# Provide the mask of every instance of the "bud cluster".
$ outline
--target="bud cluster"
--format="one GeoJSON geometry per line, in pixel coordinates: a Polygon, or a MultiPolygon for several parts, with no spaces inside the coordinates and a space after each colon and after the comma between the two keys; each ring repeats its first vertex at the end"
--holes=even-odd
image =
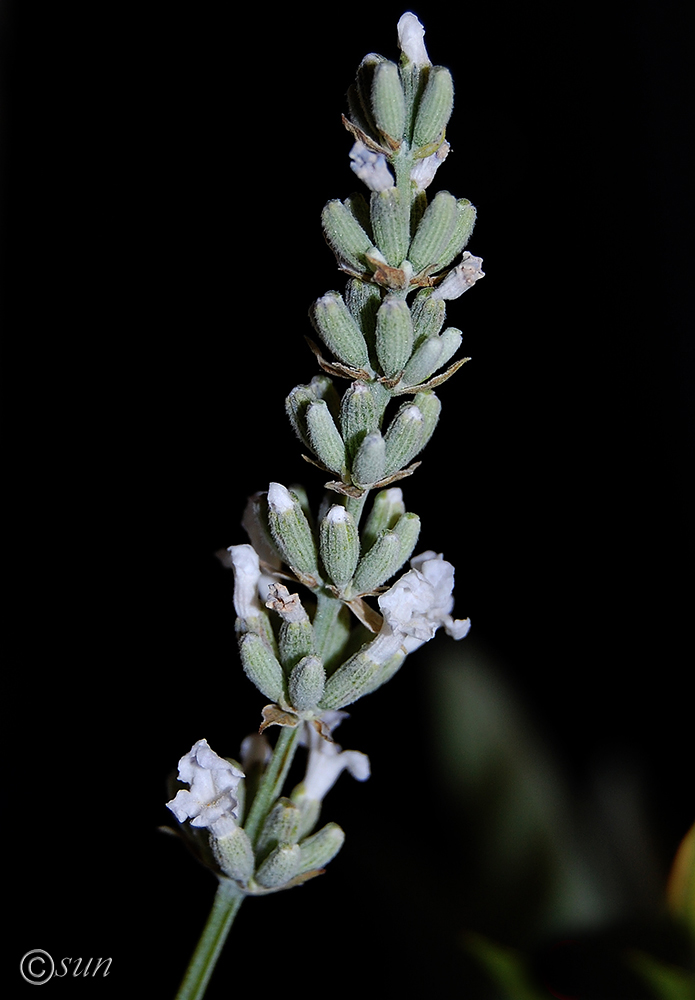
{"type": "MultiPolygon", "coordinates": [[[[209,849],[201,852],[209,865],[214,865],[223,876],[235,882],[245,895],[262,895],[291,887],[321,873],[324,866],[339,852],[344,840],[344,833],[337,824],[330,822],[314,833],[323,798],[343,770],[348,769],[359,781],[369,777],[369,759],[357,751],[342,751],[334,742],[320,738],[314,729],[308,737],[309,753],[305,778],[293,791],[290,797],[280,797],[266,816],[257,835],[252,839],[241,824],[246,797],[246,782],[266,759],[269,748],[262,737],[248,737],[242,745],[242,767],[235,761],[219,757],[204,740],[199,740],[179,762],[179,789],[167,805],[181,823],[190,818],[190,829],[186,834],[195,840],[195,831],[208,830],[209,849]]],[[[345,713],[332,712],[328,730],[336,726],[345,713]]]]}

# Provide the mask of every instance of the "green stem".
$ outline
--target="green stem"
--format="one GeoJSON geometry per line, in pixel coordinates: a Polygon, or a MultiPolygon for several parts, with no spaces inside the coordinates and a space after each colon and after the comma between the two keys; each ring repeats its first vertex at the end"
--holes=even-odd
{"type": "Polygon", "coordinates": [[[227,879],[221,879],[217,891],[211,912],[177,994],[175,1000],[200,1000],[203,996],[222,949],[244,896],[235,883],[227,879]]]}
{"type": "Polygon", "coordinates": [[[295,727],[281,727],[272,758],[262,778],[243,828],[253,844],[256,840],[264,820],[281,792],[285,780],[296,751],[303,726],[301,724],[295,727]]]}
{"type": "Polygon", "coordinates": [[[325,660],[333,639],[332,632],[335,627],[339,612],[343,606],[342,601],[325,591],[317,591],[317,606],[313,621],[313,625],[317,655],[325,660]]]}

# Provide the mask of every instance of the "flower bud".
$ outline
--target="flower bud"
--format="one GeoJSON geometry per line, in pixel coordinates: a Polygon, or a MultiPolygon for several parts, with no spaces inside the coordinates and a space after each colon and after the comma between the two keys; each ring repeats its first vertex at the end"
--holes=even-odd
{"type": "Polygon", "coordinates": [[[405,98],[397,65],[391,61],[385,60],[376,66],[372,80],[371,95],[371,108],[375,123],[380,132],[393,148],[397,148],[402,141],[405,124],[405,98]]]}
{"type": "Polygon", "coordinates": [[[385,477],[386,449],[386,444],[381,432],[377,430],[365,436],[358,448],[352,462],[351,471],[351,477],[355,485],[362,488],[367,488],[380,481],[385,477]]]}
{"type": "Polygon", "coordinates": [[[296,386],[288,395],[285,402],[286,413],[297,435],[308,447],[312,447],[306,424],[306,410],[310,404],[320,399],[324,399],[332,413],[336,412],[339,405],[339,396],[331,380],[325,375],[318,375],[313,378],[309,384],[296,386]]]}
{"type": "Polygon", "coordinates": [[[377,285],[355,278],[349,280],[346,285],[344,297],[348,309],[362,331],[368,344],[373,344],[377,311],[382,301],[382,295],[377,285]]]}
{"type": "Polygon", "coordinates": [[[377,313],[376,322],[376,352],[383,374],[389,379],[402,371],[411,355],[413,344],[413,328],[410,310],[405,300],[388,294],[377,313]]]}
{"type": "Polygon", "coordinates": [[[279,846],[285,844],[292,844],[297,841],[301,816],[299,808],[288,797],[281,797],[277,801],[268,815],[263,825],[256,849],[256,855],[259,860],[266,858],[279,846]]]}
{"type": "Polygon", "coordinates": [[[217,838],[211,838],[211,846],[216,860],[225,875],[239,882],[246,883],[253,873],[255,862],[253,850],[249,837],[242,828],[235,826],[221,837],[217,838]]]}
{"type": "Polygon", "coordinates": [[[283,844],[274,850],[261,865],[255,875],[255,880],[261,887],[271,889],[278,889],[294,878],[298,871],[301,863],[301,848],[296,844],[283,844]]]}
{"type": "Polygon", "coordinates": [[[313,325],[328,348],[339,361],[357,368],[369,368],[369,361],[367,347],[362,332],[351,315],[339,293],[331,290],[314,303],[310,315],[313,325]]]}
{"type": "Polygon", "coordinates": [[[385,446],[386,454],[385,475],[390,476],[407,466],[422,448],[424,432],[424,418],[417,404],[411,403],[405,403],[397,412],[387,430],[385,436],[385,446]]]}
{"type": "Polygon", "coordinates": [[[462,340],[462,334],[460,330],[449,326],[440,336],[430,336],[423,341],[414,352],[403,373],[402,385],[414,386],[426,380],[449,361],[460,347],[462,340]]]}
{"type": "Polygon", "coordinates": [[[259,635],[249,632],[239,637],[239,648],[243,669],[247,676],[266,697],[273,702],[279,702],[285,698],[285,680],[282,666],[271,650],[259,635]]]}
{"type": "Polygon", "coordinates": [[[360,542],[357,527],[354,519],[344,506],[337,504],[330,509],[320,525],[320,553],[323,564],[331,580],[339,590],[343,589],[353,576],[359,555],[360,542]]]}
{"type": "Polygon", "coordinates": [[[453,110],[453,81],[449,70],[440,66],[435,66],[430,70],[426,86],[420,101],[415,121],[413,136],[413,147],[418,148],[427,146],[440,139],[453,110]]]}
{"type": "Polygon", "coordinates": [[[392,530],[399,540],[400,546],[397,565],[396,564],[388,576],[393,576],[404,564],[411,556],[417,543],[420,532],[421,524],[419,516],[410,512],[402,514],[392,530]]]}
{"type": "Polygon", "coordinates": [[[385,190],[373,192],[370,201],[370,212],[375,244],[391,266],[398,267],[406,257],[410,239],[408,206],[403,203],[399,189],[394,187],[385,190]]]}
{"type": "Polygon", "coordinates": [[[373,660],[364,652],[358,652],[341,665],[327,681],[320,706],[323,710],[339,709],[353,703],[372,689],[380,672],[380,665],[373,660]]]}
{"type": "Polygon", "coordinates": [[[339,475],[343,473],[345,466],[345,445],[326,403],[322,400],[316,400],[308,405],[306,412],[306,420],[307,430],[312,450],[326,467],[339,475]]]}
{"type": "Polygon", "coordinates": [[[385,530],[377,538],[372,546],[359,561],[351,583],[350,592],[354,595],[369,593],[382,585],[396,570],[400,564],[401,540],[396,532],[392,530],[385,530]]]}
{"type": "Polygon", "coordinates": [[[380,533],[385,530],[392,529],[405,510],[401,488],[394,487],[380,491],[375,497],[372,506],[361,533],[362,539],[362,551],[365,552],[369,550],[380,533]]]}
{"type": "Polygon", "coordinates": [[[439,191],[428,206],[419,224],[408,251],[408,257],[416,273],[429,265],[434,270],[443,252],[450,244],[458,219],[458,211],[456,199],[448,191],[439,191]]]}
{"type": "Polygon", "coordinates": [[[434,432],[441,412],[441,402],[432,390],[424,390],[417,394],[417,404],[424,421],[423,434],[422,442],[420,446],[421,450],[428,443],[434,432]]]}
{"type": "Polygon", "coordinates": [[[345,835],[342,829],[335,823],[328,823],[315,834],[300,842],[301,860],[297,875],[324,868],[339,852],[345,840],[345,835]]]}
{"type": "Polygon", "coordinates": [[[371,387],[360,381],[355,381],[346,390],[341,401],[340,418],[340,425],[347,455],[352,457],[365,436],[377,428],[379,421],[375,399],[375,395],[371,387]]]}
{"type": "Polygon", "coordinates": [[[416,294],[411,307],[411,312],[414,332],[415,344],[418,344],[427,337],[438,335],[444,325],[446,314],[446,306],[444,301],[433,298],[432,289],[426,288],[416,294]]]}
{"type": "Polygon", "coordinates": [[[469,240],[475,224],[477,212],[475,208],[468,199],[458,199],[457,204],[457,213],[456,222],[450,240],[437,259],[437,270],[448,266],[461,252],[469,240]]]}
{"type": "Polygon", "coordinates": [[[306,656],[296,664],[290,676],[288,684],[290,703],[296,711],[301,712],[315,708],[322,696],[325,683],[325,671],[321,659],[316,656],[306,656]]]}
{"type": "Polygon", "coordinates": [[[271,483],[268,493],[268,521],[273,538],[283,559],[307,586],[315,586],[320,579],[317,566],[318,560],[315,539],[308,521],[297,498],[279,483],[271,483]]]}
{"type": "Polygon", "coordinates": [[[364,255],[374,250],[373,242],[351,210],[350,206],[336,199],[328,202],[322,212],[321,218],[324,235],[340,266],[359,273],[367,273],[369,269],[365,262],[364,255]]]}

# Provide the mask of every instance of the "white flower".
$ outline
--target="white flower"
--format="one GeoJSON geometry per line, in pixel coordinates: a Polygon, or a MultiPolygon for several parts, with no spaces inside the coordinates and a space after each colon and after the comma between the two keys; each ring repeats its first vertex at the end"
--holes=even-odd
{"type": "Polygon", "coordinates": [[[259,597],[259,586],[262,576],[258,555],[253,547],[248,543],[228,547],[230,558],[234,572],[234,592],[233,601],[237,616],[244,620],[256,617],[264,613],[259,597]]]}
{"type": "Polygon", "coordinates": [[[454,567],[440,555],[428,550],[411,560],[411,570],[407,572],[385,593],[379,599],[379,605],[384,617],[384,623],[379,634],[367,650],[369,658],[382,665],[400,650],[407,654],[413,652],[433,637],[439,627],[443,626],[448,634],[457,640],[463,638],[470,630],[470,619],[454,620],[451,616],[453,604],[454,567]]]}
{"type": "MultiPolygon", "coordinates": [[[[356,780],[365,781],[370,775],[370,765],[368,756],[358,751],[342,751],[340,746],[320,735],[313,725],[307,724],[305,728],[309,735],[309,754],[302,792],[305,797],[320,802],[332,787],[343,770],[348,770],[356,780]]],[[[330,733],[348,713],[338,711],[325,711],[322,716],[323,728],[330,733]]]]}
{"type": "Polygon", "coordinates": [[[433,299],[453,300],[459,297],[472,286],[478,280],[484,276],[484,272],[481,270],[482,258],[473,256],[467,251],[462,254],[461,263],[449,272],[442,282],[437,286],[432,296],[433,299]]]}
{"type": "Polygon", "coordinates": [[[358,140],[353,146],[350,152],[351,168],[371,191],[383,191],[395,186],[395,180],[387,165],[385,156],[369,150],[365,144],[358,140]]]}
{"type": "Polygon", "coordinates": [[[427,66],[431,65],[424,43],[425,30],[416,16],[412,12],[407,12],[402,15],[397,25],[399,46],[407,59],[419,66],[427,66]]]}
{"type": "Polygon", "coordinates": [[[435,152],[428,156],[417,160],[414,166],[411,170],[410,177],[413,182],[420,191],[425,190],[433,180],[437,170],[447,156],[450,150],[450,144],[444,141],[435,152]]]}
{"type": "Polygon", "coordinates": [[[167,805],[181,823],[190,817],[191,826],[210,829],[213,835],[218,838],[228,833],[236,826],[238,803],[234,793],[244,773],[227,761],[221,758],[210,748],[206,740],[202,739],[195,743],[190,752],[179,760],[178,779],[190,785],[190,790],[181,789],[167,805]]]}

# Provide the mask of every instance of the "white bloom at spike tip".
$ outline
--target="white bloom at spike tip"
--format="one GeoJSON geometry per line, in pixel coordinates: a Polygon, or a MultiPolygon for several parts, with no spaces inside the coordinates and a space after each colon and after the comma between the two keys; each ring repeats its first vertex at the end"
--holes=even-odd
{"type": "Polygon", "coordinates": [[[419,66],[427,66],[431,65],[424,43],[425,30],[418,18],[411,12],[407,12],[402,15],[397,25],[399,46],[407,59],[419,66]]]}
{"type": "Polygon", "coordinates": [[[394,186],[395,182],[393,175],[387,165],[385,156],[369,150],[365,144],[358,140],[353,146],[350,152],[351,168],[363,183],[372,191],[384,191],[394,186]]]}
{"type": "Polygon", "coordinates": [[[166,804],[181,824],[189,817],[193,827],[208,828],[215,837],[222,837],[234,828],[238,819],[238,801],[234,794],[244,773],[212,750],[205,739],[197,740],[189,752],[180,759],[178,769],[179,780],[190,785],[190,789],[180,789],[174,798],[166,804]]]}
{"type": "MultiPolygon", "coordinates": [[[[309,750],[306,774],[303,781],[303,793],[306,798],[320,802],[332,787],[343,770],[347,770],[356,780],[363,781],[370,777],[370,763],[367,754],[351,750],[343,751],[339,745],[321,736],[313,725],[309,724],[304,728],[308,734],[309,750]]],[[[323,728],[331,733],[348,714],[340,711],[327,711],[322,714],[323,728]]]]}

